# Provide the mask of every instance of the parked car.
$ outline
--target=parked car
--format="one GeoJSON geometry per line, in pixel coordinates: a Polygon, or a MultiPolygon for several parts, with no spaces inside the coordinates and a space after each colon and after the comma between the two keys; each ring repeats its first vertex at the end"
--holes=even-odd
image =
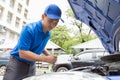
{"type": "Polygon", "coordinates": [[[0,56],[0,75],[3,75],[6,68],[6,66],[9,60],[10,55],[10,51],[12,50],[8,50],[6,51],[1,53],[0,56]]]}
{"type": "Polygon", "coordinates": [[[55,72],[62,72],[67,71],[71,69],[79,67],[92,66],[97,66],[104,65],[104,62],[100,60],[101,57],[109,54],[107,51],[103,50],[96,49],[98,50],[86,50],[81,52],[74,56],[67,55],[69,56],[65,55],[62,55],[58,56],[58,59],[56,63],[52,66],[52,70],[55,72]]]}
{"type": "MultiPolygon", "coordinates": [[[[94,66],[91,66],[91,68],[87,67],[89,68],[84,69],[84,72],[80,71],[81,67],[79,67],[80,72],[78,71],[76,73],[77,76],[76,77],[74,71],[63,72],[59,72],[48,74],[36,76],[33,76],[26,79],[27,80],[37,80],[41,79],[47,80],[68,80],[67,78],[69,78],[69,80],[116,80],[120,80],[120,48],[119,44],[120,40],[120,0],[68,0],[68,2],[70,5],[75,15],[76,19],[77,19],[88,25],[97,35],[101,41],[104,47],[110,54],[110,55],[105,56],[100,59],[106,62],[106,66],[102,67],[104,66],[94,68],[94,66]],[[98,76],[95,75],[98,74],[99,76],[101,75],[97,73],[105,73],[105,74],[100,76],[102,77],[98,79],[98,76]],[[108,69],[112,67],[114,70],[108,69]],[[96,72],[96,74],[93,73],[96,72]],[[88,74],[90,76],[87,76],[88,74]],[[84,74],[79,74],[82,73],[84,74]],[[115,70],[115,74],[114,73],[115,70]],[[87,75],[86,74],[87,72],[87,75]],[[42,76],[42,79],[41,78],[42,76]]],[[[77,68],[73,70],[78,70],[77,68]]]]}

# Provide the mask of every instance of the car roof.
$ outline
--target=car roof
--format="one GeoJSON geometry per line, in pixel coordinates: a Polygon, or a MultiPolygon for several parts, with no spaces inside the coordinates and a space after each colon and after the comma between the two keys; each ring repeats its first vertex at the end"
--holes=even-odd
{"type": "Polygon", "coordinates": [[[104,47],[109,53],[114,54],[115,52],[119,52],[119,48],[120,32],[119,28],[120,30],[120,0],[68,0],[69,3],[75,15],[76,19],[77,19],[82,22],[88,25],[97,35],[102,43],[104,47]]]}

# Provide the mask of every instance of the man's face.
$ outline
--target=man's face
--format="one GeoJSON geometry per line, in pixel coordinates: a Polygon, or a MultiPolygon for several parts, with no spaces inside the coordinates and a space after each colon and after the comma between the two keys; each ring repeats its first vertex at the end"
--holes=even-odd
{"type": "Polygon", "coordinates": [[[59,21],[59,19],[51,19],[47,17],[49,16],[45,15],[44,16],[43,20],[44,24],[43,22],[44,26],[45,27],[49,30],[48,31],[52,30],[58,23],[59,21]]]}

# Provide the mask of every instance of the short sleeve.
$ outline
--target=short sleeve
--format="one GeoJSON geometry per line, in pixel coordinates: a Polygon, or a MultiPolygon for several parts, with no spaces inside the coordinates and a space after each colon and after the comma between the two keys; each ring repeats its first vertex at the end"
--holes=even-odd
{"type": "Polygon", "coordinates": [[[21,50],[30,50],[30,48],[32,44],[32,30],[30,29],[33,29],[28,26],[25,26],[21,32],[20,39],[19,40],[19,44],[18,48],[21,50]]]}

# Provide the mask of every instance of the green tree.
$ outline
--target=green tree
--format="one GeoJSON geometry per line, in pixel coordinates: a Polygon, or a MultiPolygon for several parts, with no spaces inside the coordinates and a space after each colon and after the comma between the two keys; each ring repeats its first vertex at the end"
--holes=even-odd
{"type": "Polygon", "coordinates": [[[85,42],[93,38],[89,36],[92,36],[90,35],[91,33],[91,28],[88,32],[88,34],[83,33],[83,23],[77,20],[76,19],[74,14],[72,10],[70,9],[69,8],[66,12],[66,15],[69,20],[71,20],[71,24],[75,26],[80,30],[77,31],[79,31],[77,35],[78,35],[77,38],[79,38],[81,43],[85,42]],[[70,18],[72,19],[69,19],[70,18]],[[86,37],[85,38],[85,36],[86,36],[86,37]]]}
{"type": "Polygon", "coordinates": [[[51,41],[52,41],[61,47],[63,47],[65,41],[69,40],[70,38],[69,34],[68,33],[69,31],[66,26],[60,26],[60,25],[56,27],[52,32],[51,41]]]}
{"type": "Polygon", "coordinates": [[[52,30],[51,41],[52,41],[56,44],[63,48],[65,50],[66,50],[67,53],[73,53],[70,47],[73,45],[78,43],[79,41],[73,37],[72,38],[69,34],[70,32],[69,28],[68,30],[66,26],[59,26],[61,25],[58,26],[52,30]]]}

